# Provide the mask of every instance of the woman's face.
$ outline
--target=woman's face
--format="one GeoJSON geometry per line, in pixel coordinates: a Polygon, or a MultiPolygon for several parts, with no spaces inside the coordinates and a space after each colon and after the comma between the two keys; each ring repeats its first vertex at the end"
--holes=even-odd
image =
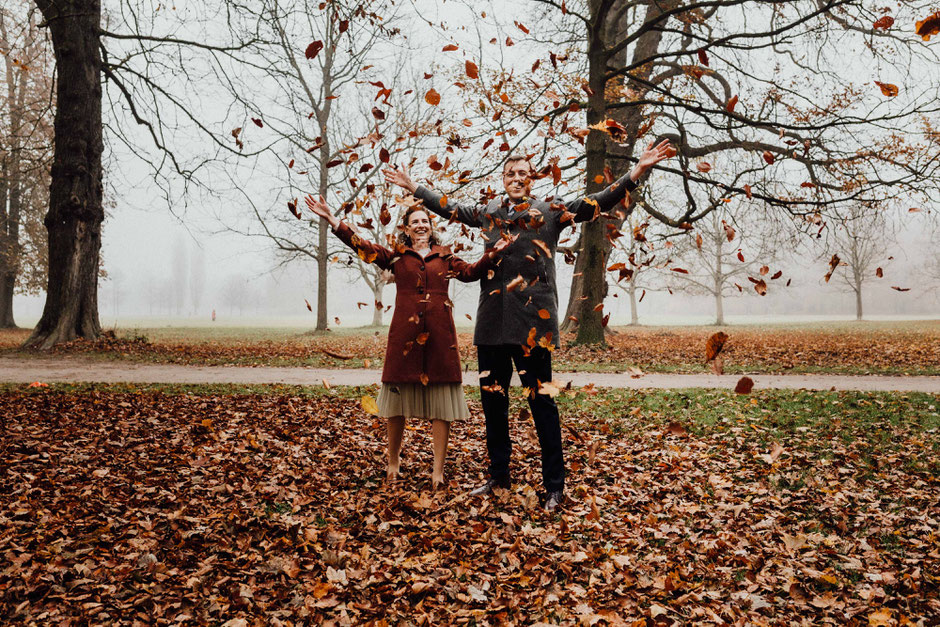
{"type": "Polygon", "coordinates": [[[415,211],[409,215],[405,231],[411,239],[414,246],[418,246],[420,244],[427,245],[429,241],[431,233],[431,224],[428,214],[423,211],[415,211]]]}

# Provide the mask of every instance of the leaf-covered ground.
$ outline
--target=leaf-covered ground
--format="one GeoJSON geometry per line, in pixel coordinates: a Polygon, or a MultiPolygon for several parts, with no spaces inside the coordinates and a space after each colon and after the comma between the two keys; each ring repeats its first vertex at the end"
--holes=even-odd
{"type": "MultiPolygon", "coordinates": [[[[734,373],[807,372],[858,374],[940,374],[940,320],[911,323],[865,323],[839,326],[801,325],[793,327],[724,327],[730,338],[724,349],[725,371],[734,373]]],[[[55,348],[57,354],[81,353],[109,358],[178,363],[252,365],[304,365],[316,367],[381,367],[384,356],[387,330],[343,330],[337,334],[315,335],[284,329],[148,329],[137,331],[118,331],[115,337],[104,337],[96,342],[77,341],[55,348]]],[[[571,345],[574,335],[563,336],[563,346],[553,354],[556,371],[625,371],[634,366],[649,372],[704,372],[707,368],[704,364],[705,343],[716,327],[622,327],[609,337],[610,348],[601,350],[571,345]]],[[[25,338],[27,331],[0,332],[0,353],[13,354],[25,338]]],[[[462,358],[469,368],[475,368],[475,351],[470,333],[458,334],[462,358]]]]}
{"type": "Polygon", "coordinates": [[[538,450],[529,423],[515,419],[514,488],[493,498],[467,498],[463,492],[480,481],[485,450],[479,402],[471,399],[472,419],[454,429],[448,469],[452,484],[446,494],[429,494],[430,446],[427,425],[412,425],[406,437],[402,483],[384,487],[384,426],[360,410],[358,396],[374,389],[188,387],[71,386],[29,390],[7,387],[0,394],[0,556],[0,623],[135,623],[264,624],[453,623],[676,624],[936,624],[940,619],[940,420],[937,395],[764,392],[747,397],[716,391],[609,393],[560,397],[565,428],[570,501],[562,514],[547,515],[538,508],[538,450]]]}

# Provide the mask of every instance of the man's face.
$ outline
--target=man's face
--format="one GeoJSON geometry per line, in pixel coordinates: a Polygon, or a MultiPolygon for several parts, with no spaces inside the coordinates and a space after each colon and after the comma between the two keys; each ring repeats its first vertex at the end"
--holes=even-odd
{"type": "Polygon", "coordinates": [[[519,160],[517,161],[507,162],[504,167],[503,176],[504,189],[511,200],[518,202],[530,194],[532,170],[527,160],[519,160]]]}

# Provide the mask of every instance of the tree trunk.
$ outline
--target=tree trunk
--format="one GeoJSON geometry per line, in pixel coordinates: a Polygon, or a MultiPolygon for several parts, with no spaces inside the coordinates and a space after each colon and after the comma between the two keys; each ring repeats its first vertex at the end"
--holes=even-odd
{"type": "Polygon", "coordinates": [[[383,320],[384,308],[381,303],[382,303],[383,288],[386,284],[381,271],[376,273],[373,290],[374,301],[372,325],[374,327],[383,325],[383,320]]]}
{"type": "Polygon", "coordinates": [[[635,281],[632,277],[629,284],[629,291],[631,314],[631,319],[630,326],[638,326],[638,305],[636,297],[636,285],[635,281]]]}
{"type": "MultiPolygon", "coordinates": [[[[578,317],[578,330],[575,343],[606,345],[603,320],[603,310],[599,307],[603,302],[607,292],[606,277],[605,223],[598,219],[583,224],[581,239],[581,249],[578,261],[583,257],[582,288],[578,317]]],[[[593,34],[589,34],[588,54],[589,72],[589,84],[594,93],[589,96],[586,117],[588,126],[594,125],[605,118],[606,111],[605,90],[606,57],[603,40],[593,34]]],[[[606,156],[606,137],[602,132],[592,129],[586,140],[586,193],[590,195],[603,189],[603,184],[596,183],[595,176],[603,174],[606,156]]]]}
{"type": "Polygon", "coordinates": [[[717,288],[715,293],[716,311],[716,320],[715,324],[719,326],[725,325],[725,321],[723,311],[723,299],[722,292],[720,286],[716,286],[717,288]]]}
{"type": "Polygon", "coordinates": [[[855,290],[856,298],[856,320],[860,321],[864,320],[863,319],[862,287],[859,284],[855,290]]]}
{"type": "Polygon", "coordinates": [[[47,295],[42,317],[25,345],[44,349],[80,337],[94,340],[100,333],[97,296],[102,221],[104,217],[102,202],[102,172],[101,63],[99,33],[101,14],[100,0],[35,0],[51,32],[58,77],[56,99],[54,157],[51,173],[50,206],[44,222],[48,232],[49,269],[47,295]]]}

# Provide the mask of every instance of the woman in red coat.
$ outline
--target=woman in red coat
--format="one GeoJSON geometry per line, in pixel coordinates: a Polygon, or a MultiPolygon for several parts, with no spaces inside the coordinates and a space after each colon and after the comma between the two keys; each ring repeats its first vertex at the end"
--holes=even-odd
{"type": "Polygon", "coordinates": [[[450,278],[466,282],[477,281],[496,266],[496,253],[512,242],[508,239],[501,240],[476,263],[470,264],[454,256],[449,249],[438,244],[427,210],[420,206],[408,208],[403,217],[400,236],[393,250],[362,239],[332,213],[323,201],[307,196],[306,203],[313,212],[328,221],[336,235],[366,261],[393,272],[397,291],[394,315],[390,325],[380,393],[377,400],[379,415],[388,419],[388,480],[393,481],[398,477],[401,444],[406,417],[431,419],[434,454],[432,485],[436,490],[444,483],[443,471],[451,421],[465,419],[470,415],[464,397],[456,333],[448,291],[450,278]]]}

